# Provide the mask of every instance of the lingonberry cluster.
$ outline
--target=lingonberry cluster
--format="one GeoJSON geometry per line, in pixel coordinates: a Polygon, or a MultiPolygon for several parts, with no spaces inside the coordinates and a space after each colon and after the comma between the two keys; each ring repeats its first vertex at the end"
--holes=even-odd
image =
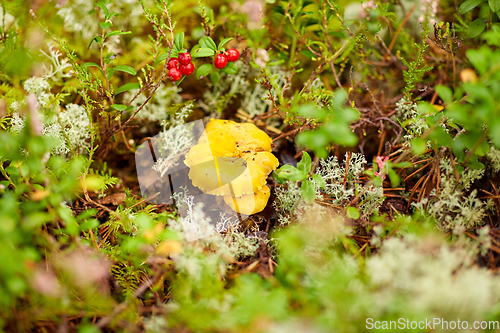
{"type": "Polygon", "coordinates": [[[239,59],[240,54],[239,53],[236,49],[230,49],[223,53],[221,53],[216,55],[214,61],[214,66],[219,69],[225,68],[228,62],[228,61],[233,62],[239,59]]]}
{"type": "Polygon", "coordinates": [[[191,54],[186,52],[184,53],[179,53],[177,58],[172,58],[168,61],[167,65],[167,69],[169,69],[168,76],[172,81],[177,81],[181,79],[183,73],[185,75],[191,75],[194,71],[194,66],[191,60],[191,54]]]}

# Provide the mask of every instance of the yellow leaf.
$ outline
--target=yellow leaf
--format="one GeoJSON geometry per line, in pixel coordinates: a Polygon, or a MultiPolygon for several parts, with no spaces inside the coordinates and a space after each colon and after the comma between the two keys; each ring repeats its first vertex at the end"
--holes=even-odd
{"type": "Polygon", "coordinates": [[[155,242],[158,237],[163,230],[164,230],[164,226],[163,223],[159,223],[152,228],[152,229],[144,231],[144,237],[151,243],[155,242]]]}
{"type": "Polygon", "coordinates": [[[47,190],[35,190],[31,195],[31,199],[34,201],[40,201],[44,199],[50,195],[50,192],[47,190]]]}
{"type": "Polygon", "coordinates": [[[156,249],[156,253],[160,255],[164,255],[166,256],[171,254],[175,254],[181,252],[182,248],[182,244],[178,241],[170,240],[169,240],[162,242],[156,249]]]}
{"type": "Polygon", "coordinates": [[[475,83],[479,80],[478,79],[476,72],[473,69],[469,68],[465,68],[467,69],[463,69],[460,73],[460,77],[463,82],[467,83],[468,82],[475,83]]]}
{"type": "Polygon", "coordinates": [[[439,105],[437,105],[433,104],[432,106],[438,111],[442,111],[444,108],[443,106],[439,105]]]}

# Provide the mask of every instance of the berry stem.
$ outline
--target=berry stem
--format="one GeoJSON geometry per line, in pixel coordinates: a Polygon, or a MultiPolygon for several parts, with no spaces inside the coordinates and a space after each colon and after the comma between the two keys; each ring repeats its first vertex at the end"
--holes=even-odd
{"type": "Polygon", "coordinates": [[[181,79],[180,79],[177,81],[173,82],[175,86],[176,84],[177,86],[180,85],[181,82],[185,79],[186,75],[182,75],[181,79]]]}

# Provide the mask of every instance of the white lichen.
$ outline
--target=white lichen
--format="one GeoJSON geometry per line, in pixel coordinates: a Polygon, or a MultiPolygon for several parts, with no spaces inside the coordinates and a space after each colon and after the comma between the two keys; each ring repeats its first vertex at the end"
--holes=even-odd
{"type": "Polygon", "coordinates": [[[74,104],[68,104],[65,111],[59,113],[59,122],[67,139],[70,149],[76,152],[82,153],[86,152],[86,148],[90,147],[90,120],[86,109],[82,106],[74,104]]]}
{"type": "Polygon", "coordinates": [[[425,120],[422,116],[418,111],[416,103],[412,103],[405,97],[396,103],[396,113],[393,117],[394,120],[400,122],[405,130],[405,133],[402,138],[404,142],[408,142],[417,137],[419,137],[429,128],[425,120]]]}
{"type": "MultiPolygon", "coordinates": [[[[251,256],[257,251],[259,242],[263,240],[254,236],[245,235],[240,229],[238,225],[232,224],[225,234],[219,233],[214,228],[218,221],[212,222],[210,218],[204,213],[204,203],[196,201],[196,197],[191,196],[187,188],[183,187],[173,195],[181,215],[178,220],[169,219],[169,227],[172,231],[177,232],[182,239],[183,246],[181,252],[174,255],[172,257],[176,264],[176,268],[195,280],[198,281],[202,278],[203,274],[219,274],[224,277],[230,264],[236,260],[244,257],[251,256]]],[[[220,217],[224,218],[223,213],[220,217]]]]}
{"type": "Polygon", "coordinates": [[[468,193],[474,181],[481,178],[484,174],[485,169],[467,169],[462,172],[458,181],[453,167],[449,158],[445,157],[440,161],[441,178],[438,190],[434,189],[431,192],[429,197],[424,199],[417,203],[412,203],[412,206],[437,219],[439,227],[444,230],[453,230],[457,233],[463,232],[464,228],[468,228],[483,224],[486,208],[485,204],[477,198],[477,191],[474,190],[468,193]]]}
{"type": "Polygon", "coordinates": [[[40,94],[45,92],[51,88],[50,85],[45,78],[39,77],[30,77],[25,81],[23,86],[26,92],[34,94],[38,96],[40,94]]]}
{"type": "Polygon", "coordinates": [[[45,63],[42,65],[45,70],[44,79],[51,79],[55,81],[59,81],[60,79],[65,78],[71,77],[71,72],[65,70],[72,67],[67,58],[62,57],[62,55],[52,44],[48,43],[48,52],[41,50],[40,51],[50,62],[50,69],[45,63]]]}
{"type": "Polygon", "coordinates": [[[500,150],[496,149],[492,144],[487,154],[487,158],[488,158],[490,162],[490,166],[496,174],[500,172],[500,150]]]}
{"type": "Polygon", "coordinates": [[[24,128],[25,124],[25,120],[22,118],[21,117],[19,113],[16,112],[12,114],[11,122],[10,125],[11,125],[10,130],[11,133],[19,135],[22,131],[24,128]]]}
{"type": "MultiPolygon", "coordinates": [[[[331,204],[342,207],[345,206],[356,196],[361,193],[360,198],[359,209],[364,217],[368,217],[379,208],[384,198],[383,189],[372,185],[363,186],[359,184],[359,179],[365,168],[366,162],[364,155],[357,153],[352,153],[350,156],[346,154],[344,165],[339,164],[336,156],[331,156],[326,159],[320,159],[316,172],[325,182],[325,187],[322,189],[313,181],[316,193],[316,198],[320,200],[326,195],[333,199],[331,204]],[[348,165],[348,170],[345,169],[345,165],[348,165]]],[[[278,220],[281,225],[286,225],[296,218],[296,211],[304,205],[300,188],[297,182],[292,182],[288,181],[282,186],[276,187],[275,192],[276,199],[273,204],[276,210],[278,216],[278,220]]]]}
{"type": "MultiPolygon", "coordinates": [[[[173,117],[171,107],[182,102],[182,98],[179,94],[181,90],[178,86],[167,86],[161,83],[153,96],[136,116],[136,119],[142,121],[151,121],[156,122],[167,121],[173,117]]],[[[147,100],[147,96],[142,92],[131,104],[133,110],[135,110],[147,100]]],[[[127,101],[131,100],[138,92],[138,90],[132,90],[124,94],[124,100],[127,101]]]]}
{"type": "Polygon", "coordinates": [[[295,182],[288,181],[282,186],[277,186],[274,193],[275,195],[275,201],[273,202],[277,215],[279,224],[283,226],[291,223],[296,209],[304,204],[304,199],[303,201],[299,185],[295,182]]]}
{"type": "Polygon", "coordinates": [[[436,236],[420,237],[413,235],[405,235],[404,239],[392,238],[384,241],[379,255],[371,257],[366,263],[367,272],[375,293],[376,306],[382,309],[390,309],[397,304],[401,304],[401,311],[412,311],[419,314],[426,313],[438,313],[444,317],[459,318],[463,320],[483,318],[487,312],[500,297],[499,279],[485,269],[480,269],[474,265],[475,259],[473,254],[464,246],[450,246],[436,236]],[[397,300],[405,299],[403,304],[397,300]]]}
{"type": "Polygon", "coordinates": [[[161,178],[172,168],[178,165],[188,149],[194,145],[193,123],[189,124],[184,124],[184,122],[191,112],[194,104],[190,102],[183,107],[177,113],[170,121],[164,120],[162,121],[163,131],[159,134],[158,139],[155,145],[158,149],[159,155],[153,169],[159,172],[161,178]]]}
{"type": "MultiPolygon", "coordinates": [[[[59,112],[57,116],[49,118],[45,117],[37,111],[37,115],[43,122],[41,125],[41,134],[56,139],[58,143],[51,151],[53,154],[65,156],[72,152],[82,154],[86,153],[86,148],[90,147],[90,120],[84,107],[73,104],[68,104],[65,111],[59,112]]],[[[17,112],[12,114],[10,132],[16,134],[20,134],[25,125],[25,121],[17,112]]]]}

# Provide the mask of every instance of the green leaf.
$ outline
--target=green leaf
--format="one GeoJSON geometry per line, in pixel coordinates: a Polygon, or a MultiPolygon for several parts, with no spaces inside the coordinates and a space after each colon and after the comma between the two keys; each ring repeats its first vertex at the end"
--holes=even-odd
{"type": "Polygon", "coordinates": [[[437,143],[441,146],[449,146],[452,144],[453,140],[449,133],[448,133],[440,126],[438,126],[429,136],[429,138],[437,143]]]}
{"type": "Polygon", "coordinates": [[[221,71],[227,74],[236,74],[238,73],[238,69],[236,65],[232,62],[229,62],[221,71]]]}
{"type": "Polygon", "coordinates": [[[107,21],[111,19],[112,17],[117,16],[120,14],[116,12],[112,12],[114,13],[109,13],[109,14],[105,16],[105,20],[107,21]]]}
{"type": "Polygon", "coordinates": [[[487,0],[468,0],[466,1],[460,5],[459,9],[459,13],[462,14],[464,14],[470,11],[476,7],[480,4],[486,1],[487,0]]]}
{"type": "Polygon", "coordinates": [[[372,180],[375,187],[381,187],[383,184],[383,180],[381,176],[376,176],[378,177],[374,177],[373,180],[372,180]]]}
{"type": "Polygon", "coordinates": [[[204,28],[200,26],[196,27],[194,27],[191,31],[191,37],[197,40],[203,36],[205,32],[204,28]]]}
{"type": "Polygon", "coordinates": [[[184,32],[179,32],[181,33],[177,33],[174,38],[174,43],[175,47],[178,51],[182,51],[184,48],[183,49],[184,41],[184,32]]]}
{"type": "Polygon", "coordinates": [[[285,180],[279,176],[277,172],[275,171],[273,171],[272,174],[273,179],[279,184],[284,184],[285,180]]]}
{"type": "Polygon", "coordinates": [[[316,119],[320,121],[324,119],[325,115],[325,112],[321,109],[317,107],[317,106],[311,103],[307,103],[299,106],[297,111],[300,116],[311,119],[316,119]]]}
{"type": "Polygon", "coordinates": [[[196,71],[196,76],[199,80],[202,77],[206,77],[212,70],[213,66],[212,64],[202,64],[196,71]]]}
{"type": "Polygon", "coordinates": [[[121,86],[115,91],[115,95],[117,95],[123,92],[124,92],[136,89],[140,89],[140,84],[136,82],[131,82],[133,83],[128,83],[121,86]]]}
{"type": "Polygon", "coordinates": [[[297,163],[297,169],[304,173],[305,175],[309,174],[312,165],[312,161],[310,155],[305,151],[304,150],[303,155],[301,161],[297,163]]]}
{"type": "Polygon", "coordinates": [[[313,203],[316,197],[316,193],[313,184],[308,180],[306,180],[302,182],[301,187],[301,191],[302,197],[306,203],[313,203]]]}
{"type": "Polygon", "coordinates": [[[102,37],[97,35],[93,37],[89,43],[88,48],[89,50],[90,48],[90,47],[95,40],[99,45],[101,43],[102,39],[102,37]]]}
{"type": "Polygon", "coordinates": [[[101,28],[103,29],[107,29],[111,27],[112,25],[112,23],[110,22],[100,22],[98,23],[101,28]]]}
{"type": "Polygon", "coordinates": [[[80,231],[88,231],[89,229],[93,229],[97,228],[100,224],[98,220],[96,219],[89,219],[84,222],[80,224],[79,229],[80,227],[80,231]]]}
{"type": "Polygon", "coordinates": [[[107,54],[105,58],[105,63],[108,64],[110,63],[113,58],[114,58],[115,54],[114,52],[111,52],[107,54]]]}
{"type": "Polygon", "coordinates": [[[328,145],[329,141],[328,133],[321,128],[314,131],[307,131],[299,133],[296,139],[296,142],[298,145],[307,147],[313,150],[315,154],[322,158],[325,158],[329,155],[325,148],[328,145]]]}
{"type": "Polygon", "coordinates": [[[417,110],[419,114],[424,116],[436,114],[438,112],[437,109],[428,102],[419,102],[417,106],[417,110]]]}
{"type": "Polygon", "coordinates": [[[314,55],[310,50],[306,49],[307,50],[303,50],[298,53],[301,54],[309,58],[310,59],[314,58],[314,55]]]}
{"type": "Polygon", "coordinates": [[[204,47],[200,47],[193,52],[192,55],[193,58],[202,57],[206,57],[213,56],[215,53],[215,51],[209,48],[204,47]]]}
{"type": "Polygon", "coordinates": [[[104,12],[106,16],[109,15],[109,12],[107,8],[104,4],[99,3],[95,5],[99,7],[104,11],[104,12]]]}
{"type": "Polygon", "coordinates": [[[475,68],[478,70],[479,74],[485,74],[489,69],[489,58],[487,53],[485,49],[470,49],[465,52],[467,53],[466,54],[467,58],[471,61],[475,68]]]}
{"type": "Polygon", "coordinates": [[[327,186],[326,185],[325,179],[318,174],[315,174],[311,176],[312,180],[321,188],[323,189],[327,186]]]}
{"type": "Polygon", "coordinates": [[[217,47],[215,43],[210,37],[206,36],[205,36],[201,38],[199,42],[200,46],[204,48],[209,48],[215,51],[217,51],[217,47]]]}
{"type": "Polygon", "coordinates": [[[490,148],[489,144],[487,140],[482,140],[475,150],[475,154],[479,156],[483,156],[487,154],[490,148]]]}
{"type": "Polygon", "coordinates": [[[79,326],[78,333],[99,333],[102,331],[95,326],[96,325],[88,324],[83,324],[79,326]]]}
{"type": "Polygon", "coordinates": [[[334,93],[332,107],[342,107],[346,102],[348,97],[346,91],[345,91],[342,89],[337,89],[334,93]]]}
{"type": "Polygon", "coordinates": [[[220,82],[219,81],[219,73],[216,71],[212,71],[210,74],[210,80],[214,83],[220,82]]]}
{"type": "Polygon", "coordinates": [[[391,168],[389,168],[387,173],[391,182],[392,187],[396,187],[399,183],[400,182],[400,178],[395,171],[391,168]]]}
{"type": "Polygon", "coordinates": [[[482,141],[483,132],[481,131],[469,131],[471,132],[467,132],[463,133],[454,140],[453,139],[453,144],[457,144],[457,148],[458,147],[458,143],[464,147],[462,148],[466,148],[470,150],[474,149],[474,147],[478,144],[481,139],[482,141]]]}
{"type": "Polygon", "coordinates": [[[471,167],[473,169],[484,169],[485,167],[485,165],[483,163],[479,162],[478,158],[476,155],[472,155],[469,160],[467,164],[467,166],[471,167]]]}
{"type": "Polygon", "coordinates": [[[97,210],[95,209],[88,209],[79,214],[77,218],[77,221],[81,221],[95,216],[97,214],[97,210]]]}
{"type": "Polygon", "coordinates": [[[335,122],[326,122],[321,126],[324,130],[328,134],[330,141],[344,146],[353,146],[357,144],[358,138],[357,136],[353,134],[350,128],[347,124],[335,120],[335,122]]]}
{"type": "Polygon", "coordinates": [[[137,73],[131,66],[125,65],[119,65],[109,70],[118,71],[120,71],[125,72],[132,75],[136,75],[137,73]]]}
{"type": "Polygon", "coordinates": [[[290,165],[284,165],[279,169],[277,171],[278,175],[280,178],[292,181],[301,181],[306,179],[307,178],[307,174],[290,165]]]}
{"type": "Polygon", "coordinates": [[[395,168],[406,168],[411,167],[414,165],[411,162],[405,161],[403,162],[402,162],[395,164],[394,165],[395,168]]]}
{"type": "Polygon", "coordinates": [[[353,122],[359,119],[360,115],[358,111],[350,107],[345,108],[337,107],[333,107],[330,111],[331,117],[330,117],[332,121],[340,123],[342,122],[349,123],[353,122]]]}
{"type": "Polygon", "coordinates": [[[419,137],[417,137],[411,141],[411,147],[414,155],[418,155],[424,153],[427,149],[427,145],[425,140],[419,137]]]}
{"type": "MultiPolygon", "coordinates": [[[[481,37],[486,40],[487,44],[492,46],[500,44],[500,23],[497,22],[492,24],[491,29],[484,33],[483,33],[481,37]]],[[[499,11],[495,13],[499,18],[500,16],[500,11],[499,11]]]]}
{"type": "Polygon", "coordinates": [[[179,53],[180,53],[179,50],[178,51],[174,45],[174,47],[171,51],[170,48],[166,48],[166,53],[169,54],[169,53],[171,54],[171,58],[177,58],[179,53]]]}
{"type": "Polygon", "coordinates": [[[442,85],[439,85],[435,87],[435,89],[440,98],[442,99],[445,104],[449,104],[451,103],[453,98],[453,94],[450,88],[446,86],[442,85]]]}
{"type": "Polygon", "coordinates": [[[161,54],[161,55],[157,57],[155,64],[157,64],[163,61],[168,58],[168,53],[165,53],[161,54]]]}
{"type": "Polygon", "coordinates": [[[467,36],[471,38],[474,38],[478,36],[485,30],[487,21],[483,18],[479,18],[470,23],[467,32],[467,36]]]}
{"type": "Polygon", "coordinates": [[[93,62],[87,62],[81,65],[81,67],[85,68],[92,67],[96,67],[100,68],[101,67],[97,64],[93,62]]]}
{"type": "Polygon", "coordinates": [[[60,218],[65,222],[66,222],[66,226],[65,230],[69,235],[73,235],[73,236],[77,235],[79,231],[79,227],[73,214],[70,208],[66,206],[60,206],[57,208],[57,212],[60,218]]]}
{"type": "Polygon", "coordinates": [[[496,147],[498,149],[500,149],[500,120],[493,120],[492,124],[490,124],[488,125],[488,129],[489,135],[493,143],[496,147]]]}
{"type": "Polygon", "coordinates": [[[497,12],[500,10],[500,0],[488,0],[489,8],[490,6],[491,11],[496,13],[497,12]]]}
{"type": "Polygon", "coordinates": [[[5,168],[5,170],[9,175],[14,176],[18,176],[19,174],[19,169],[13,166],[14,165],[9,165],[9,166],[5,168]]]}
{"type": "Polygon", "coordinates": [[[106,38],[111,36],[120,35],[124,35],[131,34],[131,31],[120,31],[116,30],[118,31],[113,31],[107,34],[106,33],[106,38]]]}
{"type": "Polygon", "coordinates": [[[127,107],[126,105],[122,104],[112,104],[111,107],[116,110],[120,111],[124,111],[127,107]]]}
{"type": "Polygon", "coordinates": [[[234,38],[226,38],[222,40],[219,44],[217,48],[217,50],[221,51],[226,44],[234,38]]]}
{"type": "Polygon", "coordinates": [[[355,220],[359,219],[361,215],[358,209],[354,207],[351,206],[346,208],[346,214],[348,218],[355,219],[355,220]]]}

